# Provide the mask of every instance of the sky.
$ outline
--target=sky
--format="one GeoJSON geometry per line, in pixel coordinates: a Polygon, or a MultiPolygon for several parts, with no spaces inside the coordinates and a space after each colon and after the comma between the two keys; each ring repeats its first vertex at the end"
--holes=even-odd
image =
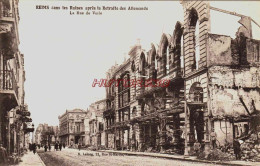
{"type": "MultiPolygon", "coordinates": [[[[148,51],[150,47],[151,43],[159,44],[162,33],[172,34],[177,21],[183,21],[183,9],[181,5],[178,1],[154,1],[150,2],[144,1],[118,1],[114,2],[102,1],[50,1],[28,0],[19,0],[19,7],[20,21],[19,25],[20,47],[20,52],[24,54],[25,60],[26,79],[25,86],[25,101],[28,105],[33,121],[36,126],[40,123],[47,123],[50,125],[59,125],[58,116],[63,114],[68,109],[80,108],[86,110],[90,104],[98,100],[105,98],[105,89],[98,87],[92,88],[93,79],[99,79],[106,78],[106,73],[110,67],[116,63],[121,64],[125,58],[128,58],[128,53],[131,47],[137,43],[137,39],[139,39],[143,48],[148,51]],[[52,10],[36,9],[36,5],[45,5],[62,7],[63,6],[112,6],[120,7],[121,6],[148,7],[147,11],[102,11],[102,15],[70,15],[69,10],[52,10]]],[[[211,12],[211,33],[230,35],[232,38],[240,25],[236,22],[240,19],[234,16],[224,15],[218,12],[211,12]]],[[[211,2],[212,6],[232,11],[250,16],[260,24],[259,12],[260,2],[222,2],[211,2]]],[[[259,27],[258,32],[254,37],[260,40],[259,27]]]]}

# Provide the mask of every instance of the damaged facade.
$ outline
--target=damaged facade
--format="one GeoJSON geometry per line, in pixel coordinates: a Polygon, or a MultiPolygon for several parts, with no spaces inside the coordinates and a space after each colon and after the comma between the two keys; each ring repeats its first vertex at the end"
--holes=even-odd
{"type": "MultiPolygon", "coordinates": [[[[135,45],[128,53],[130,57],[123,64],[113,66],[107,73],[107,80],[113,80],[122,79],[126,80],[165,79],[171,80],[168,87],[136,86],[124,87],[120,83],[117,87],[114,83],[106,88],[106,110],[103,114],[105,125],[106,138],[105,144],[107,148],[122,150],[126,149],[138,151],[149,151],[185,154],[189,155],[193,154],[193,146],[196,141],[202,144],[202,149],[207,153],[214,145],[212,137],[216,137],[216,146],[223,146],[228,143],[233,143],[234,138],[240,138],[254,132],[259,132],[259,125],[257,121],[260,108],[260,75],[259,70],[260,60],[259,41],[252,38],[251,18],[239,15],[241,24],[234,39],[228,36],[211,33],[210,10],[219,10],[211,7],[208,1],[182,1],[184,12],[184,23],[177,22],[172,34],[162,34],[160,44],[151,44],[151,49],[147,51],[143,50],[140,44],[135,45]]],[[[155,84],[154,80],[149,84],[155,84]]]]}

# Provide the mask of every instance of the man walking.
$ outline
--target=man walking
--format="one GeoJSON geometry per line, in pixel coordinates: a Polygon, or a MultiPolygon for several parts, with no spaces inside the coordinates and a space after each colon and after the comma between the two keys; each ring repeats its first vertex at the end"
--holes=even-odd
{"type": "Polygon", "coordinates": [[[211,139],[212,143],[213,150],[216,146],[216,133],[213,128],[212,131],[210,134],[211,139]]]}
{"type": "Polygon", "coordinates": [[[37,147],[35,143],[34,142],[32,149],[33,147],[33,153],[35,154],[36,153],[36,149],[37,147]]]}
{"type": "Polygon", "coordinates": [[[51,144],[48,145],[49,151],[51,150],[51,144]]]}
{"type": "Polygon", "coordinates": [[[56,141],[55,146],[55,150],[58,151],[58,143],[56,141]]]}
{"type": "Polygon", "coordinates": [[[62,147],[62,143],[59,143],[59,148],[61,152],[62,147]]]}
{"type": "Polygon", "coordinates": [[[240,144],[238,140],[236,139],[234,139],[233,143],[234,153],[237,160],[241,159],[240,158],[240,153],[241,149],[240,148],[240,144]]]}
{"type": "Polygon", "coordinates": [[[44,148],[46,153],[48,148],[46,144],[45,144],[44,148]]]}

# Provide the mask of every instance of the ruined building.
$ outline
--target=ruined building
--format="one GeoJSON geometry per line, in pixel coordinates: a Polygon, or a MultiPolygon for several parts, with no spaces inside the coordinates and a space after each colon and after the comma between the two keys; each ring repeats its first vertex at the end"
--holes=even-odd
{"type": "Polygon", "coordinates": [[[252,29],[251,24],[255,22],[249,17],[211,7],[208,1],[181,1],[184,12],[184,21],[176,23],[173,34],[162,34],[160,44],[151,44],[151,49],[147,52],[143,50],[140,44],[135,45],[129,52],[129,59],[119,66],[113,66],[107,73],[107,80],[119,79],[128,80],[154,80],[144,86],[134,86],[126,87],[121,84],[112,84],[106,87],[107,108],[103,115],[105,120],[106,142],[106,148],[123,150],[127,149],[141,151],[151,151],[172,152],[188,155],[192,154],[194,142],[199,141],[206,152],[214,146],[222,146],[227,143],[232,143],[234,139],[260,130],[257,121],[260,108],[260,75],[259,70],[260,60],[259,41],[252,38],[252,29]],[[240,25],[234,38],[224,35],[211,33],[211,19],[210,14],[212,10],[227,14],[231,14],[241,18],[239,21],[240,25]],[[170,80],[169,87],[152,87],[160,79],[170,80]],[[216,143],[212,142],[216,137],[216,143]]]}

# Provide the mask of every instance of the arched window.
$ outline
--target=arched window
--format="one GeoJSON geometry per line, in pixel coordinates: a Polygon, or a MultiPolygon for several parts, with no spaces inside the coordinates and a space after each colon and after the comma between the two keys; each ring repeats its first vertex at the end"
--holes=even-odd
{"type": "Polygon", "coordinates": [[[180,67],[183,68],[184,68],[184,53],[183,40],[183,35],[181,38],[181,44],[180,42],[181,46],[181,50],[180,61],[180,67]]]}
{"type": "Polygon", "coordinates": [[[199,20],[197,11],[193,8],[192,8],[190,12],[190,17],[189,15],[190,23],[190,31],[192,32],[193,44],[194,48],[193,57],[194,62],[192,68],[193,69],[197,69],[199,68],[200,52],[199,54],[200,49],[199,45],[200,40],[199,35],[199,20]]]}
{"type": "Polygon", "coordinates": [[[136,117],[137,115],[137,111],[136,107],[133,107],[132,112],[132,117],[136,117]]]}
{"type": "Polygon", "coordinates": [[[169,63],[170,59],[169,52],[169,47],[167,47],[166,52],[166,74],[170,73],[169,72],[169,63]]]}
{"type": "Polygon", "coordinates": [[[164,75],[168,73],[169,69],[169,43],[168,38],[166,34],[163,34],[161,38],[159,49],[159,55],[161,59],[160,63],[162,63],[162,69],[160,65],[159,68],[159,69],[163,71],[158,71],[164,75]]]}
{"type": "Polygon", "coordinates": [[[183,28],[182,24],[178,21],[175,26],[175,29],[173,35],[173,45],[172,43],[173,47],[172,62],[172,66],[173,68],[177,68],[180,69],[183,65],[184,63],[183,58],[184,60],[183,53],[183,28]]]}
{"type": "Polygon", "coordinates": [[[197,70],[199,67],[200,53],[200,45],[199,30],[199,21],[197,20],[195,31],[195,54],[196,68],[197,70]]]}
{"type": "Polygon", "coordinates": [[[130,100],[130,76],[128,70],[126,73],[122,74],[119,80],[118,97],[118,104],[119,108],[122,107],[123,107],[129,104],[130,100]]]}
{"type": "Polygon", "coordinates": [[[201,103],[203,102],[203,89],[200,85],[200,83],[193,83],[190,89],[189,96],[189,97],[192,102],[201,103]]]}

